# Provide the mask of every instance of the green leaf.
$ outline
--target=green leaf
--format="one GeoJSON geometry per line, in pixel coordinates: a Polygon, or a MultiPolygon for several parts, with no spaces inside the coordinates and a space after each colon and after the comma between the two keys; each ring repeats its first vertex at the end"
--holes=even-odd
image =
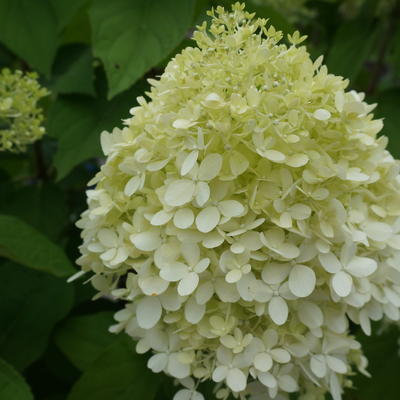
{"type": "Polygon", "coordinates": [[[6,362],[0,358],[0,400],[34,400],[30,389],[23,377],[10,365],[6,362]]]}
{"type": "Polygon", "coordinates": [[[175,0],[172,7],[170,0],[149,1],[145,0],[97,0],[92,3],[89,13],[92,27],[94,54],[102,60],[104,64],[109,84],[109,99],[127,89],[152,67],[162,61],[183,39],[191,24],[196,0],[175,0]]]}
{"type": "Polygon", "coordinates": [[[48,338],[55,324],[67,314],[73,304],[73,287],[65,282],[65,280],[46,274],[28,269],[13,263],[0,264],[0,272],[1,276],[0,285],[0,355],[18,369],[22,370],[41,356],[47,345],[48,338]]]}
{"type": "Polygon", "coordinates": [[[400,115],[399,111],[400,97],[400,89],[393,89],[379,93],[374,99],[378,104],[376,109],[375,116],[379,118],[384,118],[384,126],[382,133],[389,138],[389,142],[388,149],[396,158],[400,158],[400,133],[399,129],[400,123],[400,115]]]}
{"type": "Polygon", "coordinates": [[[51,67],[56,51],[58,42],[57,31],[57,23],[55,14],[49,0],[34,1],[30,0],[0,0],[0,40],[11,50],[33,67],[48,76],[50,73],[51,67]]]}
{"type": "Polygon", "coordinates": [[[126,336],[122,336],[114,343],[84,372],[82,376],[73,387],[67,400],[97,399],[95,400],[129,400],[136,399],[153,400],[158,387],[159,377],[151,372],[146,366],[145,358],[136,354],[134,350],[135,344],[132,339],[126,336]]]}
{"type": "Polygon", "coordinates": [[[41,271],[50,273],[56,276],[65,277],[72,275],[75,271],[63,250],[34,228],[16,217],[8,215],[0,215],[0,255],[31,268],[41,271]]]}
{"type": "Polygon", "coordinates": [[[330,72],[339,75],[343,76],[351,81],[355,80],[360,72],[370,53],[375,41],[377,32],[371,29],[371,24],[361,19],[343,23],[337,31],[327,56],[326,63],[330,72]]]}
{"type": "Polygon", "coordinates": [[[95,94],[94,85],[93,83],[94,77],[91,52],[89,47],[84,45],[76,44],[64,46],[60,49],[56,59],[53,72],[54,80],[50,87],[51,91],[65,94],[78,93],[93,95],[95,94]]]}
{"type": "Polygon", "coordinates": [[[57,20],[58,29],[61,30],[69,23],[76,14],[89,0],[50,0],[56,16],[57,20]]]}
{"type": "Polygon", "coordinates": [[[58,150],[55,156],[54,163],[57,169],[59,179],[64,177],[79,163],[90,158],[97,157],[102,155],[100,144],[100,133],[104,130],[110,130],[116,126],[121,126],[121,119],[129,115],[129,109],[136,104],[136,97],[144,91],[145,85],[140,82],[130,90],[118,96],[111,101],[107,101],[103,88],[95,99],[88,98],[85,96],[64,96],[59,98],[50,111],[47,129],[49,134],[58,139],[58,150]]]}
{"type": "Polygon", "coordinates": [[[54,240],[59,240],[60,235],[68,223],[68,208],[66,202],[65,193],[56,185],[49,183],[39,185],[23,187],[17,190],[4,193],[4,198],[0,197],[0,208],[4,214],[12,215],[17,217],[54,240]]]}
{"type": "Polygon", "coordinates": [[[383,333],[361,338],[361,342],[366,356],[369,360],[368,371],[371,375],[371,379],[362,375],[358,375],[354,381],[354,385],[357,391],[355,398],[365,400],[375,400],[379,399],[390,400],[399,400],[399,395],[397,385],[399,378],[400,365],[399,346],[399,340],[400,334],[398,326],[392,326],[383,333]]]}
{"type": "Polygon", "coordinates": [[[112,312],[97,312],[99,313],[72,317],[66,320],[57,330],[55,337],[56,344],[73,365],[82,370],[86,370],[103,352],[105,348],[111,344],[116,338],[115,334],[108,333],[109,326],[113,323],[112,312]]]}

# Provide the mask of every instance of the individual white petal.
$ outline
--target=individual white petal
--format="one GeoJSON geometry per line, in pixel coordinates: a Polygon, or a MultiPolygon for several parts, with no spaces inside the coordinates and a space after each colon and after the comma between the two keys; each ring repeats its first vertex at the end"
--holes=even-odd
{"type": "Polygon", "coordinates": [[[194,243],[185,243],[181,245],[181,250],[183,257],[189,266],[193,267],[199,262],[200,258],[200,249],[198,245],[194,243]]]}
{"type": "Polygon", "coordinates": [[[301,220],[309,218],[312,212],[312,209],[308,206],[304,204],[298,203],[296,204],[295,204],[289,208],[289,212],[292,217],[297,220],[301,220]]]}
{"type": "Polygon", "coordinates": [[[244,155],[236,151],[233,151],[229,160],[231,170],[233,175],[237,176],[241,174],[246,171],[249,165],[249,162],[244,155]]]}
{"type": "Polygon", "coordinates": [[[282,153],[282,152],[275,150],[267,150],[262,153],[264,157],[268,159],[273,162],[280,163],[284,162],[286,158],[285,154],[282,153]]]}
{"type": "Polygon", "coordinates": [[[108,262],[114,258],[116,256],[117,250],[116,248],[111,248],[100,255],[100,258],[104,261],[108,262]]]}
{"type": "Polygon", "coordinates": [[[176,211],[176,212],[173,219],[174,225],[178,228],[182,229],[186,229],[190,227],[193,224],[194,220],[194,214],[192,210],[188,208],[184,208],[176,211]]]}
{"type": "Polygon", "coordinates": [[[320,327],[323,323],[323,314],[319,306],[313,302],[307,301],[303,301],[299,303],[297,312],[300,320],[306,326],[311,329],[315,329],[320,327]]]}
{"type": "Polygon", "coordinates": [[[202,245],[206,248],[215,248],[221,245],[224,241],[224,237],[219,233],[215,231],[213,232],[211,232],[206,235],[202,242],[202,245]]]}
{"type": "Polygon", "coordinates": [[[244,211],[244,209],[243,205],[239,202],[235,200],[224,200],[224,201],[219,202],[218,207],[222,215],[229,218],[236,217],[240,216],[244,211]]]}
{"type": "Polygon", "coordinates": [[[238,282],[241,278],[242,277],[242,273],[241,270],[237,269],[235,269],[230,271],[226,274],[225,278],[228,283],[234,283],[238,282]]]}
{"type": "Polygon", "coordinates": [[[274,347],[278,344],[279,338],[279,336],[276,330],[274,329],[267,329],[263,334],[263,340],[266,345],[270,348],[274,347]]]}
{"type": "Polygon", "coordinates": [[[198,276],[195,272],[191,272],[191,273],[186,274],[183,278],[179,283],[177,288],[178,292],[181,296],[185,296],[191,294],[195,290],[197,286],[199,281],[199,277],[198,276]]]}
{"type": "Polygon", "coordinates": [[[193,400],[192,394],[192,390],[186,389],[181,389],[174,395],[173,400],[193,400]]]}
{"type": "Polygon", "coordinates": [[[185,119],[178,119],[174,121],[172,125],[175,129],[187,129],[196,124],[195,123],[195,122],[185,119]]]}
{"type": "Polygon", "coordinates": [[[169,282],[175,282],[181,280],[187,274],[188,270],[187,266],[184,264],[180,262],[171,262],[162,267],[160,271],[160,277],[169,282]]]}
{"type": "Polygon", "coordinates": [[[214,287],[212,283],[212,282],[207,281],[200,285],[197,289],[195,295],[196,300],[198,304],[203,304],[207,303],[214,293],[214,287]]]}
{"type": "Polygon", "coordinates": [[[288,307],[286,301],[280,297],[277,296],[273,296],[268,305],[268,312],[273,322],[278,325],[282,325],[287,321],[288,315],[288,307]]]}
{"type": "Polygon", "coordinates": [[[297,382],[292,376],[288,375],[278,376],[278,384],[281,389],[289,393],[297,392],[298,388],[298,384],[297,382]]]}
{"type": "Polygon", "coordinates": [[[240,298],[239,292],[238,291],[236,287],[236,285],[227,283],[223,278],[221,278],[216,280],[215,285],[215,291],[217,295],[222,302],[228,302],[233,303],[237,302],[240,298]]]}
{"type": "Polygon", "coordinates": [[[201,305],[197,303],[194,297],[192,297],[186,302],[184,311],[185,319],[189,322],[193,324],[197,324],[203,317],[205,313],[205,304],[201,305]]]}
{"type": "Polygon", "coordinates": [[[223,381],[226,377],[228,373],[228,369],[227,366],[223,365],[215,368],[212,375],[212,378],[214,382],[219,382],[223,381]]]}
{"type": "Polygon", "coordinates": [[[221,169],[223,159],[221,155],[216,153],[212,153],[207,155],[202,161],[199,168],[198,175],[198,179],[204,181],[209,181],[215,178],[219,173],[221,169]]]}
{"type": "Polygon", "coordinates": [[[226,382],[227,385],[232,391],[237,392],[243,391],[246,387],[247,381],[246,375],[238,368],[234,368],[229,370],[227,375],[226,382]]]}
{"type": "Polygon", "coordinates": [[[169,160],[169,158],[166,159],[157,161],[150,163],[146,166],[146,169],[151,172],[159,171],[159,170],[163,168],[168,164],[169,160]]]}
{"type": "Polygon", "coordinates": [[[135,246],[138,250],[147,251],[153,251],[160,247],[162,242],[161,243],[161,238],[158,230],[151,230],[135,234],[130,235],[130,240],[135,246]]]}
{"type": "Polygon", "coordinates": [[[210,264],[210,259],[208,258],[203,258],[203,259],[199,261],[199,263],[195,266],[194,271],[195,272],[198,274],[202,273],[203,272],[207,269],[210,264]]]}
{"type": "Polygon", "coordinates": [[[327,272],[331,273],[335,273],[339,272],[342,268],[342,266],[336,255],[330,252],[329,253],[319,254],[318,258],[322,266],[327,272]]]}
{"type": "Polygon", "coordinates": [[[318,120],[323,121],[327,120],[331,117],[331,113],[328,110],[320,108],[315,111],[314,110],[313,116],[318,120]]]}
{"type": "Polygon", "coordinates": [[[282,282],[286,279],[289,274],[290,270],[290,265],[288,264],[283,264],[271,262],[264,267],[261,274],[263,281],[269,284],[278,284],[282,282]]]}
{"type": "Polygon", "coordinates": [[[113,230],[105,228],[99,230],[98,234],[98,238],[101,244],[106,247],[116,247],[118,244],[118,238],[117,234],[113,230]]]}
{"type": "Polygon", "coordinates": [[[333,356],[327,355],[326,357],[326,361],[329,368],[335,372],[342,374],[345,374],[347,371],[347,366],[345,362],[338,358],[333,356]]]}
{"type": "Polygon", "coordinates": [[[177,353],[172,353],[169,357],[167,368],[167,372],[174,377],[180,379],[186,378],[190,373],[190,367],[188,364],[184,364],[179,361],[177,353]]]}
{"type": "Polygon", "coordinates": [[[181,304],[183,300],[181,296],[177,293],[175,289],[170,289],[163,293],[160,297],[160,299],[162,306],[165,310],[172,311],[176,311],[181,308],[181,304]]]}
{"type": "Polygon", "coordinates": [[[310,360],[310,366],[311,370],[317,377],[322,378],[326,375],[327,371],[327,368],[324,356],[320,355],[313,355],[310,360]]]}
{"type": "Polygon", "coordinates": [[[393,232],[390,226],[390,225],[384,223],[378,222],[371,222],[367,223],[363,231],[367,234],[368,237],[376,241],[381,242],[385,242],[392,236],[393,232]]]}
{"type": "Polygon", "coordinates": [[[212,231],[218,224],[220,219],[220,214],[218,208],[214,206],[211,206],[204,209],[197,215],[196,220],[196,225],[199,231],[205,233],[212,231]]]}
{"type": "Polygon", "coordinates": [[[150,223],[154,226],[161,226],[167,223],[172,218],[173,214],[165,211],[164,210],[160,210],[160,211],[153,215],[153,216],[150,221],[150,223]]]}
{"type": "Polygon", "coordinates": [[[195,150],[191,152],[190,152],[185,159],[182,164],[180,173],[183,176],[190,172],[197,160],[199,152],[197,151],[199,150],[195,150]]]}
{"type": "Polygon", "coordinates": [[[295,265],[292,269],[290,273],[288,282],[290,291],[297,297],[306,297],[310,295],[314,290],[316,282],[316,277],[314,271],[310,268],[306,266],[302,265],[295,265]]]}
{"type": "Polygon", "coordinates": [[[286,160],[286,164],[292,167],[297,168],[301,167],[307,164],[309,160],[309,157],[305,154],[298,153],[291,156],[286,160]]]}
{"type": "Polygon", "coordinates": [[[167,281],[157,276],[149,276],[144,278],[140,277],[139,277],[138,281],[138,285],[145,295],[150,296],[160,295],[162,293],[168,288],[169,284],[167,281]]]}
{"type": "Polygon", "coordinates": [[[345,297],[349,295],[351,291],[353,284],[351,275],[350,275],[344,271],[339,271],[339,272],[335,274],[332,278],[332,287],[336,294],[341,297],[345,297]]]}
{"type": "Polygon", "coordinates": [[[147,367],[155,373],[158,373],[162,371],[166,368],[168,361],[168,357],[166,353],[157,353],[159,354],[155,354],[148,360],[147,367]]]}
{"type": "Polygon", "coordinates": [[[137,175],[129,179],[124,188],[124,194],[129,197],[131,196],[138,191],[140,187],[142,182],[141,176],[137,175]]]}
{"type": "Polygon", "coordinates": [[[282,348],[275,348],[270,351],[271,356],[273,359],[275,361],[279,363],[287,363],[290,361],[291,357],[289,352],[282,348]]]}
{"type": "Polygon", "coordinates": [[[210,197],[210,188],[207,182],[198,182],[196,186],[196,196],[195,194],[196,201],[201,208],[209,199],[210,197]]]}
{"type": "Polygon", "coordinates": [[[144,329],[150,329],[154,327],[160,319],[162,312],[162,308],[159,299],[156,297],[149,296],[151,297],[146,296],[139,301],[137,306],[136,315],[137,320],[140,327],[144,329]]]}
{"type": "Polygon", "coordinates": [[[193,198],[196,186],[194,182],[190,180],[186,179],[180,179],[173,182],[169,184],[164,196],[165,203],[170,206],[176,207],[181,206],[191,201],[193,198]]]}
{"type": "Polygon", "coordinates": [[[259,373],[258,376],[258,380],[264,385],[269,388],[273,389],[277,387],[277,381],[275,377],[270,373],[269,372],[265,372],[263,373],[259,373]]]}
{"type": "Polygon", "coordinates": [[[272,358],[271,357],[268,353],[264,352],[257,354],[254,359],[254,365],[259,371],[266,372],[270,370],[273,364],[272,358]]]}
{"type": "Polygon", "coordinates": [[[344,269],[356,277],[366,277],[370,275],[376,271],[377,267],[377,262],[371,258],[355,256],[344,269]]]}
{"type": "Polygon", "coordinates": [[[231,335],[225,335],[220,338],[220,340],[221,344],[228,348],[233,349],[237,344],[237,342],[235,338],[231,335]]]}

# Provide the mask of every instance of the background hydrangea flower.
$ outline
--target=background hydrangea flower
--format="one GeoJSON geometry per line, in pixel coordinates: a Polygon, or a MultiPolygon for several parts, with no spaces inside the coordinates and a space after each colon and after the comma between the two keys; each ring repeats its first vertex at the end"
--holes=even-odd
{"type": "Polygon", "coordinates": [[[373,105],[365,104],[363,94],[347,91],[348,81],[328,73],[320,58],[312,62],[298,32],[288,36],[289,46],[281,43],[282,33],[246,12],[243,5],[235,4],[230,13],[220,7],[210,13],[212,20],[209,28],[205,22],[193,35],[198,47],[187,48],[170,62],[159,80],[151,80],[150,100],[139,98],[140,106],[133,108],[124,128],[102,133],[102,148],[108,159],[94,180],[96,187],[88,191],[88,207],[77,224],[82,230],[81,256],[78,261],[84,272],[91,272],[94,286],[128,303],[117,315],[113,332],[124,330],[138,342],[138,352],[153,351],[148,367],[181,380],[184,387],[175,398],[201,398],[190,378],[216,381],[217,397],[226,400],[230,393],[251,399],[289,399],[289,393],[300,392],[300,399],[321,399],[329,390],[334,400],[339,400],[355,367],[364,372],[366,364],[360,345],[348,332],[349,319],[370,334],[370,320],[399,319],[400,278],[398,272],[398,218],[400,214],[399,164],[385,149],[387,138],[378,136],[383,121],[373,119],[373,105]]]}
{"type": "Polygon", "coordinates": [[[37,103],[43,97],[49,94],[47,90],[39,85],[37,80],[38,76],[34,73],[23,74],[19,69],[12,73],[9,69],[3,69],[0,74],[0,151],[9,150],[7,151],[20,152],[26,150],[26,146],[40,139],[45,134],[45,128],[41,125],[43,119],[42,110],[37,103]]]}

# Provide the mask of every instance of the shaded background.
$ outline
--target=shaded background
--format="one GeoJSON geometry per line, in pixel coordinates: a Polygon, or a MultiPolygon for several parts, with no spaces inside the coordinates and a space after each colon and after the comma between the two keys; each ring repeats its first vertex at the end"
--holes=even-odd
{"type": "MultiPolygon", "coordinates": [[[[171,379],[153,374],[146,369],[146,357],[135,355],[133,342],[121,335],[117,336],[107,333],[116,305],[105,299],[91,301],[95,291],[80,281],[68,285],[65,278],[75,271],[73,265],[78,255],[79,233],[73,224],[85,207],[86,182],[95,174],[101,162],[100,132],[118,126],[148,87],[146,79],[159,76],[169,59],[187,45],[193,45],[190,36],[195,26],[207,17],[205,11],[213,5],[230,5],[230,1],[194,0],[0,0],[0,67],[39,72],[41,83],[52,92],[42,103],[45,113],[46,136],[23,154],[0,153],[0,295],[0,400],[170,400],[176,390],[171,379]]],[[[376,116],[385,118],[384,134],[390,138],[389,148],[395,156],[400,157],[400,0],[248,0],[246,6],[288,34],[297,29],[309,36],[306,44],[314,59],[323,53],[330,72],[350,78],[350,88],[365,92],[369,102],[378,102],[376,116]]],[[[346,392],[345,400],[398,400],[400,396],[397,384],[400,373],[398,329],[394,326],[370,338],[360,336],[371,364],[372,380],[356,377],[355,385],[359,390],[346,392]]],[[[207,400],[215,399],[206,384],[203,390],[207,400]]]]}

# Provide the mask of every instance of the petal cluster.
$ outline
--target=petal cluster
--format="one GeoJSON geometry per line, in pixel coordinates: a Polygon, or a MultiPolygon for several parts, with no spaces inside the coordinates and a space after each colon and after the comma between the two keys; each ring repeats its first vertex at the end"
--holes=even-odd
{"type": "Polygon", "coordinates": [[[0,151],[7,151],[18,152],[25,151],[28,145],[40,139],[44,135],[45,130],[42,124],[43,117],[42,110],[37,104],[40,99],[48,94],[47,90],[39,85],[36,73],[30,73],[24,74],[17,69],[14,73],[7,69],[3,69],[0,73],[0,151]]]}
{"type": "Polygon", "coordinates": [[[242,399],[289,399],[290,393],[298,392],[302,400],[323,399],[326,391],[339,400],[355,368],[365,372],[366,362],[359,343],[350,335],[349,323],[359,325],[367,335],[371,333],[371,321],[400,318],[400,197],[399,164],[386,150],[387,139],[378,135],[383,122],[372,118],[373,105],[366,104],[363,94],[347,90],[348,81],[328,73],[320,58],[312,61],[297,32],[288,37],[288,45],[281,43],[282,34],[236,4],[229,12],[220,7],[210,13],[211,25],[202,24],[193,35],[198,47],[188,47],[171,60],[159,80],[150,80],[148,99],[139,98],[123,128],[101,133],[101,144],[107,159],[87,191],[88,207],[79,220],[83,241],[79,263],[100,295],[112,295],[126,304],[115,316],[114,333],[123,330],[137,341],[137,352],[152,352],[147,366],[155,372],[164,372],[183,383],[174,400],[204,399],[196,389],[199,381],[214,380],[218,399],[227,399],[231,393],[242,399]]]}

